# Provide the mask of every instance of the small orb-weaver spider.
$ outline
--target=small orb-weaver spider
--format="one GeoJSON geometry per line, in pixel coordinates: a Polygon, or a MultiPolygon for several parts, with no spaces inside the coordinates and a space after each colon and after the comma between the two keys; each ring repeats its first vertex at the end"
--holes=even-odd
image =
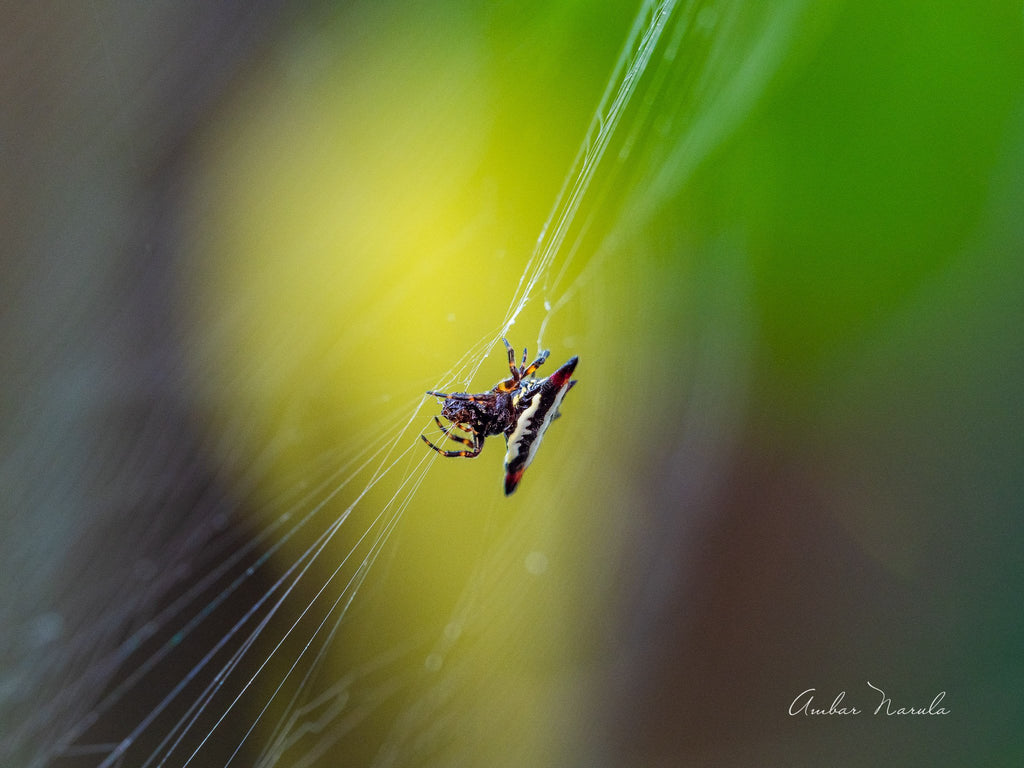
{"type": "Polygon", "coordinates": [[[525,470],[532,461],[549,424],[560,415],[559,407],[565,395],[577,381],[570,378],[579,360],[576,355],[546,378],[538,379],[532,375],[547,358],[550,352],[544,349],[527,368],[525,348],[521,365],[516,366],[514,350],[506,339],[501,338],[507,350],[511,376],[500,382],[489,392],[479,394],[427,392],[431,396],[444,398],[441,415],[452,424],[446,428],[435,414],[434,419],[444,436],[468,447],[460,450],[443,450],[421,434],[421,438],[434,450],[446,457],[476,457],[481,453],[486,437],[501,434],[505,436],[507,448],[505,459],[505,494],[509,495],[516,489],[525,470]],[[469,436],[461,437],[451,433],[456,428],[469,436]]]}

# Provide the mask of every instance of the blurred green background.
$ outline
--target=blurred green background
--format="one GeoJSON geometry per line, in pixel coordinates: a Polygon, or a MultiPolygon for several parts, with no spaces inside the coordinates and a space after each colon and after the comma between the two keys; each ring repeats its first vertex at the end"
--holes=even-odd
{"type": "MultiPolygon", "coordinates": [[[[287,511],[321,510],[315,522],[276,551],[272,572],[283,573],[329,522],[359,502],[295,602],[300,608],[370,529],[378,513],[403,515],[335,637],[322,675],[349,684],[347,703],[305,741],[353,764],[624,765],[1018,765],[1021,760],[1021,505],[1024,282],[1024,14],[1019,3],[790,3],[701,2],[675,8],[585,194],[567,240],[507,336],[516,348],[549,346],[553,368],[578,353],[577,385],[514,497],[502,497],[499,439],[472,462],[433,457],[419,487],[401,486],[401,472],[417,470],[438,404],[421,394],[436,387],[483,392],[503,377],[502,321],[639,12],[635,3],[439,4],[99,4],[53,17],[28,9],[5,11],[2,140],[4,188],[2,476],[3,639],[0,702],[9,759],[35,765],[123,672],[95,661],[287,511]],[[809,687],[826,709],[841,690],[858,717],[790,717],[790,702],[809,687]],[[879,717],[870,680],[901,706],[926,707],[941,690],[949,716],[879,717]],[[397,439],[382,481],[346,461],[397,439]]],[[[107,714],[78,743],[115,742],[154,704],[141,693],[107,714]]],[[[215,612],[226,617],[196,638],[200,656],[275,578],[267,574],[215,612]]],[[[288,665],[277,660],[235,716],[247,728],[288,665]]],[[[150,690],[171,690],[193,660],[157,664],[150,690]]],[[[139,762],[159,743],[159,732],[128,753],[139,762]]],[[[153,622],[173,635],[188,613],[153,622]]],[[[224,585],[190,598],[195,613],[224,585]]]]}

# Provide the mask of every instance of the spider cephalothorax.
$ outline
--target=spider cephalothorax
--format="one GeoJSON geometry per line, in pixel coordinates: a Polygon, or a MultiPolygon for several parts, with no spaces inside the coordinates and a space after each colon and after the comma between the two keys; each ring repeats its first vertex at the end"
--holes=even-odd
{"type": "Polygon", "coordinates": [[[577,381],[570,379],[579,359],[575,356],[549,376],[540,380],[532,375],[550,354],[546,349],[527,368],[525,348],[521,365],[516,367],[513,347],[502,337],[507,351],[511,377],[502,381],[488,392],[479,394],[427,392],[428,395],[444,398],[441,415],[452,424],[446,428],[436,415],[435,420],[445,436],[469,449],[444,451],[421,434],[422,439],[433,449],[447,457],[474,457],[480,454],[486,437],[501,434],[505,436],[507,448],[505,459],[505,494],[510,494],[515,490],[525,470],[531,462],[549,424],[559,416],[559,407],[565,395],[577,381]],[[451,433],[454,428],[467,433],[468,437],[461,437],[451,433]]]}

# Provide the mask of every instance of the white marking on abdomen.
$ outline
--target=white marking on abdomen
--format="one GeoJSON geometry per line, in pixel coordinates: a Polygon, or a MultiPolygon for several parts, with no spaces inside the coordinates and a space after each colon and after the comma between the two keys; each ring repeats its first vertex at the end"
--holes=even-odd
{"type": "MultiPolygon", "coordinates": [[[[541,397],[542,391],[538,391],[534,396],[530,406],[521,416],[517,422],[516,427],[509,439],[505,462],[506,468],[518,458],[522,441],[528,432],[531,423],[543,399],[541,397]]],[[[548,426],[558,412],[560,405],[569,387],[562,387],[548,409],[543,416],[543,420],[528,448],[527,458],[522,466],[522,470],[526,469],[531,463],[548,426]]]]}
{"type": "Polygon", "coordinates": [[[506,466],[512,463],[519,456],[519,445],[526,433],[527,429],[540,405],[542,399],[540,396],[541,392],[539,389],[534,395],[531,401],[529,408],[523,412],[517,421],[515,429],[509,439],[505,461],[506,466]]]}

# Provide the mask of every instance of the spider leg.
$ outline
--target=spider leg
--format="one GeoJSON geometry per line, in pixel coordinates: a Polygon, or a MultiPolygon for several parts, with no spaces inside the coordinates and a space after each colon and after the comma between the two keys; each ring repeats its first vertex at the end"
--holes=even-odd
{"type": "Polygon", "coordinates": [[[467,438],[460,437],[452,434],[452,430],[456,428],[471,434],[475,433],[469,428],[457,423],[453,423],[448,427],[444,427],[437,416],[435,415],[434,419],[437,424],[442,430],[443,434],[456,442],[469,446],[474,446],[474,441],[467,438]]]}
{"type": "Polygon", "coordinates": [[[519,369],[515,364],[515,356],[514,349],[503,336],[501,339],[507,350],[509,368],[515,381],[518,381],[519,377],[519,369]]]}
{"type": "Polygon", "coordinates": [[[442,423],[436,414],[433,419],[441,430],[443,435],[458,443],[472,447],[470,451],[461,450],[453,451],[447,451],[440,448],[433,443],[422,434],[420,436],[431,448],[447,457],[473,457],[479,454],[482,449],[483,440],[478,437],[471,428],[455,422],[446,427],[442,423]],[[473,435],[473,439],[464,438],[451,434],[452,430],[456,428],[473,435]]]}
{"type": "Polygon", "coordinates": [[[472,429],[457,423],[453,423],[446,427],[442,423],[437,415],[435,415],[434,419],[439,428],[446,434],[451,431],[452,427],[457,428],[468,433],[472,433],[472,429]]]}
{"type": "MultiPolygon", "coordinates": [[[[521,378],[527,377],[533,374],[546,360],[550,354],[549,350],[543,350],[529,367],[523,370],[521,374],[521,378]]],[[[524,363],[525,361],[525,355],[524,357],[524,363]]]]}
{"type": "Polygon", "coordinates": [[[426,394],[447,399],[459,400],[473,402],[481,402],[486,401],[491,393],[484,393],[484,395],[476,395],[464,393],[444,393],[433,391],[427,391],[426,394]]]}
{"type": "MultiPolygon", "coordinates": [[[[481,452],[483,445],[483,440],[478,436],[471,442],[465,443],[472,446],[472,450],[465,450],[447,451],[440,448],[433,443],[422,434],[420,436],[427,445],[434,450],[447,458],[460,457],[471,458],[477,456],[481,452]]],[[[455,438],[460,442],[462,442],[462,438],[455,438]]]]}
{"type": "Polygon", "coordinates": [[[474,440],[467,438],[463,438],[452,434],[448,434],[449,439],[458,443],[471,447],[475,446],[474,440]]]}

